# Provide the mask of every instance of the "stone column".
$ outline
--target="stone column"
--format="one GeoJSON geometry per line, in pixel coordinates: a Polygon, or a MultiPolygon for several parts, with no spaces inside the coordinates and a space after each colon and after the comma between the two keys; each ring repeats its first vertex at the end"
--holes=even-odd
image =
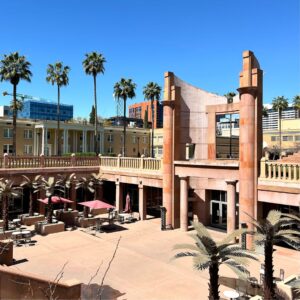
{"type": "Polygon", "coordinates": [[[54,154],[57,155],[58,154],[57,151],[57,130],[54,130],[54,154]]]}
{"type": "MultiPolygon", "coordinates": [[[[46,151],[45,150],[48,149],[48,129],[46,126],[44,131],[45,135],[44,139],[45,143],[44,148],[45,146],[44,150],[44,156],[46,151]]],[[[49,150],[47,153],[47,157],[49,154],[49,150]]]]}
{"type": "Polygon", "coordinates": [[[44,155],[45,151],[45,129],[46,128],[42,127],[42,148],[41,146],[42,150],[41,148],[41,154],[44,155]]]}
{"type": "Polygon", "coordinates": [[[227,233],[229,233],[233,232],[236,228],[236,182],[238,181],[234,180],[228,180],[227,182],[226,180],[227,186],[227,233]]]}
{"type": "MultiPolygon", "coordinates": [[[[255,172],[256,164],[254,156],[256,143],[255,142],[255,88],[239,88],[240,96],[240,122],[239,155],[239,215],[240,223],[247,223],[249,231],[253,230],[253,226],[249,218],[244,212],[254,218],[256,217],[255,214],[256,184],[255,172]]],[[[252,243],[251,239],[247,237],[247,248],[251,247],[252,243]]]]}
{"type": "Polygon", "coordinates": [[[119,179],[116,179],[115,186],[116,184],[116,196],[115,203],[116,209],[118,212],[122,212],[123,208],[122,193],[122,189],[120,185],[119,179]]]}
{"type": "Polygon", "coordinates": [[[71,198],[70,200],[74,201],[71,205],[72,210],[73,209],[76,209],[76,185],[77,184],[73,183],[71,185],[71,189],[70,194],[71,198]]]}
{"type": "Polygon", "coordinates": [[[144,193],[144,187],[141,182],[138,186],[139,190],[139,210],[140,220],[146,220],[146,199],[144,193]]]}
{"type": "Polygon", "coordinates": [[[185,176],[181,177],[180,175],[179,179],[180,177],[180,229],[183,231],[187,231],[188,229],[188,188],[187,177],[185,176]]]}

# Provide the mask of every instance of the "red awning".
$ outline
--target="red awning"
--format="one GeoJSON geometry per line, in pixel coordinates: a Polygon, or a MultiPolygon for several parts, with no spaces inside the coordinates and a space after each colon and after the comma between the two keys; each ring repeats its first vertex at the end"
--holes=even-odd
{"type": "Polygon", "coordinates": [[[93,209],[110,208],[115,208],[115,207],[107,203],[100,200],[91,200],[93,201],[89,201],[78,203],[79,204],[93,209]]]}
{"type": "MultiPolygon", "coordinates": [[[[54,203],[72,203],[74,202],[70,200],[62,197],[56,196],[52,196],[51,198],[51,202],[54,203]]],[[[46,204],[48,204],[48,197],[43,199],[39,199],[37,200],[46,204]]]]}

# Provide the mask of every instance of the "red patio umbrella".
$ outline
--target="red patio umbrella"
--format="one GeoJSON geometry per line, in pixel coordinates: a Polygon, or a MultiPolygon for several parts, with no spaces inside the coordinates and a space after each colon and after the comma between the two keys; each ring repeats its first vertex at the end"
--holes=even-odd
{"type": "Polygon", "coordinates": [[[87,201],[78,203],[78,204],[88,207],[92,209],[96,209],[107,208],[107,209],[111,208],[115,208],[115,207],[107,203],[100,200],[94,200],[90,201],[87,201]]]}
{"type": "MultiPolygon", "coordinates": [[[[68,199],[62,197],[56,196],[52,196],[51,198],[51,202],[54,203],[72,203],[75,202],[68,199]]],[[[43,199],[39,199],[37,200],[45,204],[48,204],[48,197],[43,199]]]]}

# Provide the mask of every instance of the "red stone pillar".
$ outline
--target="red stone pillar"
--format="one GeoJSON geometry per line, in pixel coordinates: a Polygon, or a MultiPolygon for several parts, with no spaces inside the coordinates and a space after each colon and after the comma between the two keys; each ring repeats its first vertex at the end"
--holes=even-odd
{"type": "Polygon", "coordinates": [[[185,175],[184,177],[180,177],[180,229],[183,231],[187,231],[188,229],[188,187],[187,178],[185,175]]]}
{"type": "Polygon", "coordinates": [[[236,228],[236,200],[235,202],[236,196],[236,180],[228,180],[227,182],[226,180],[227,186],[227,233],[229,233],[229,234],[235,230],[236,228]]]}
{"type": "Polygon", "coordinates": [[[122,198],[123,196],[122,189],[123,191],[121,183],[120,184],[119,179],[116,179],[116,184],[115,182],[116,188],[116,196],[115,203],[116,209],[118,212],[122,212],[123,210],[123,198],[122,198]]]}
{"type": "Polygon", "coordinates": [[[173,178],[173,115],[174,101],[163,101],[164,109],[163,117],[164,119],[164,130],[163,149],[164,153],[163,158],[163,205],[166,209],[166,226],[170,228],[172,227],[172,218],[173,214],[172,205],[172,200],[173,178]]]}
{"type": "MultiPolygon", "coordinates": [[[[250,219],[245,213],[245,212],[252,217],[255,218],[255,204],[256,182],[255,173],[256,166],[255,155],[256,151],[255,130],[255,111],[256,87],[243,87],[238,89],[240,93],[240,119],[239,156],[239,212],[240,223],[247,223],[248,229],[253,231],[253,225],[249,223],[250,219]]],[[[251,247],[252,241],[250,237],[247,237],[247,247],[251,247]]]]}
{"type": "Polygon", "coordinates": [[[145,191],[145,187],[141,184],[138,185],[139,191],[139,210],[140,220],[146,220],[146,202],[145,191]]]}

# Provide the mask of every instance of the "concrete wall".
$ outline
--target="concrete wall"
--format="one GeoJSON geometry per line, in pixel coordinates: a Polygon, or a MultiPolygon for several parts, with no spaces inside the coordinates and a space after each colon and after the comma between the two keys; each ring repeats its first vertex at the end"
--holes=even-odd
{"type": "Polygon", "coordinates": [[[180,102],[179,111],[176,111],[175,129],[177,125],[180,129],[178,139],[173,142],[178,143],[179,147],[178,155],[175,159],[182,160],[180,159],[185,159],[185,144],[188,143],[195,144],[195,154],[194,159],[207,159],[208,157],[207,135],[208,129],[208,121],[206,111],[206,105],[224,104],[228,103],[226,97],[207,92],[199,88],[197,88],[189,84],[174,76],[174,84],[180,88],[180,95],[176,95],[176,101],[180,102]]]}
{"type": "Polygon", "coordinates": [[[0,299],[50,299],[50,295],[56,285],[55,293],[51,299],[80,299],[81,291],[81,284],[76,280],[70,280],[63,282],[59,282],[59,283],[51,281],[50,279],[24,272],[4,266],[0,266],[0,299]],[[49,287],[52,287],[50,292],[49,287]]]}

